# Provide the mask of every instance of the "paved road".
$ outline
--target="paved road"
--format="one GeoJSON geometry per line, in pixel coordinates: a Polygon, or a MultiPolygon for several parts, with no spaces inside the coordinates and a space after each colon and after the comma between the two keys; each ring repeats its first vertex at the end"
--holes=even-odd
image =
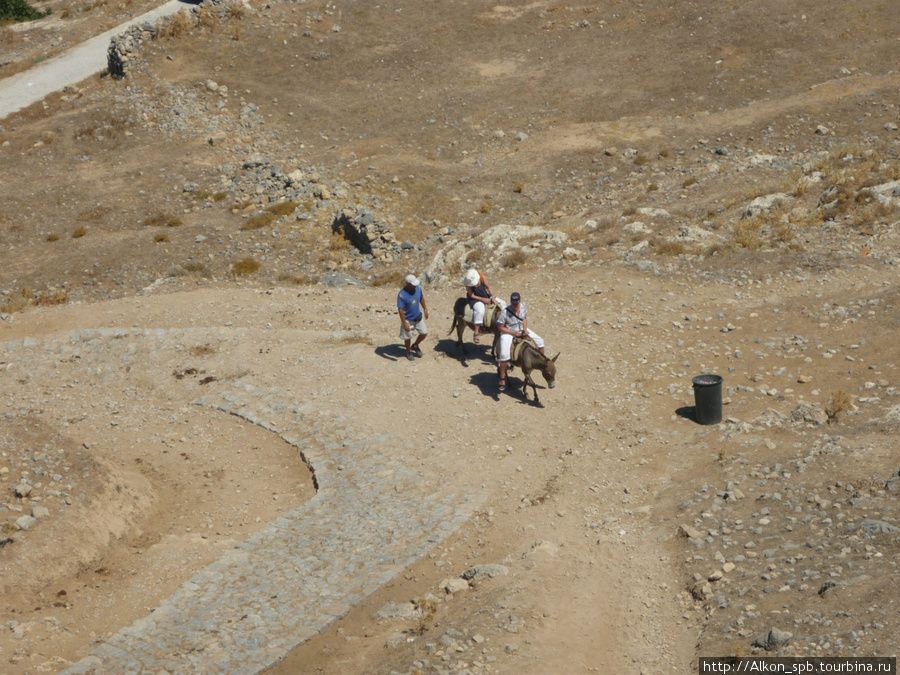
{"type": "Polygon", "coordinates": [[[44,61],[28,70],[0,81],[0,119],[4,119],[11,114],[41,100],[51,93],[62,90],[66,86],[73,85],[107,68],[107,51],[111,37],[122,32],[134,24],[147,21],[152,22],[160,17],[175,13],[187,4],[178,0],[170,0],[163,5],[132,20],[99,35],[51,59],[44,61]]]}
{"type": "MultiPolygon", "coordinates": [[[[220,385],[194,404],[203,408],[230,413],[262,427],[296,447],[313,471],[317,493],[311,500],[268,525],[195,576],[147,616],[96,642],[89,655],[63,671],[62,675],[119,675],[131,673],[221,673],[253,675],[272,665],[344,615],[451,534],[472,515],[484,498],[481,492],[461,489],[446,478],[451,472],[445,462],[458,462],[455,453],[433,448],[426,466],[415,460],[415,439],[373,437],[348,410],[346,418],[323,410],[323,405],[298,392],[262,386],[249,375],[220,385]]],[[[66,355],[78,354],[79,359],[66,361],[72,377],[101,377],[113,383],[134,363],[148,364],[161,375],[171,371],[185,345],[214,339],[223,352],[237,352],[251,341],[252,329],[211,327],[178,329],[108,329],[75,330],[55,338],[0,342],[0,354],[8,355],[15,371],[50,378],[66,355]]],[[[273,337],[289,361],[296,362],[304,337],[287,329],[273,337]]]]}

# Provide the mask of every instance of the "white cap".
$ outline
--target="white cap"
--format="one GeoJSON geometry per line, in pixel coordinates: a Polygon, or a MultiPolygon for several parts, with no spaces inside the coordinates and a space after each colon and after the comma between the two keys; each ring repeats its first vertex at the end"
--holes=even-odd
{"type": "Polygon", "coordinates": [[[420,282],[418,278],[411,274],[406,276],[405,280],[406,284],[414,286],[419,286],[420,282]]]}

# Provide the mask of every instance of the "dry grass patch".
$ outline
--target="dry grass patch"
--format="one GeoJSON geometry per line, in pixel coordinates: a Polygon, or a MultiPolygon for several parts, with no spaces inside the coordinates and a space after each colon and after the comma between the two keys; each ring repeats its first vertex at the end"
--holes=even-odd
{"type": "Polygon", "coordinates": [[[665,256],[679,256],[687,253],[687,249],[683,244],[679,242],[666,241],[661,243],[656,244],[655,251],[656,249],[657,254],[665,256]]]}
{"type": "Polygon", "coordinates": [[[260,269],[261,265],[258,261],[249,257],[233,263],[231,267],[231,275],[236,278],[239,277],[254,274],[260,269]]]}
{"type": "Polygon", "coordinates": [[[23,288],[18,291],[6,297],[0,307],[0,313],[5,313],[10,314],[22,311],[28,307],[61,305],[68,302],[68,290],[57,291],[37,292],[30,288],[23,288]]]}
{"type": "Polygon", "coordinates": [[[311,275],[283,273],[277,276],[277,281],[283,284],[291,286],[309,286],[314,285],[318,282],[317,278],[311,275]]]}
{"type": "Polygon", "coordinates": [[[514,269],[523,265],[528,261],[528,255],[521,249],[517,249],[503,256],[499,261],[502,267],[509,269],[514,269]]]}
{"type": "Polygon", "coordinates": [[[379,275],[373,275],[372,285],[376,287],[391,286],[401,287],[407,273],[396,269],[388,270],[379,275]]]}

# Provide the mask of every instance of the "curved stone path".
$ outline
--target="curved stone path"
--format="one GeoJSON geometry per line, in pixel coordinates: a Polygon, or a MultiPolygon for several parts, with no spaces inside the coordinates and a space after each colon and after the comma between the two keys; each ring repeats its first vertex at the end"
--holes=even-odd
{"type": "MultiPolygon", "coordinates": [[[[456,530],[475,510],[482,496],[454,493],[434,476],[424,476],[405,456],[396,439],[368,438],[353,431],[351,420],[322,417],[316,403],[293,400],[283,391],[257,388],[242,378],[197,401],[198,405],[235,414],[276,434],[298,449],[313,471],[318,494],[303,506],[277,519],[186,583],[152,613],[101,642],[89,656],[62,672],[69,674],[165,672],[172,673],[205,672],[256,673],[273,664],[347,612],[456,530]],[[309,447],[307,438],[316,438],[316,445],[309,447]]],[[[0,344],[5,360],[33,371],[58,367],[61,356],[78,354],[76,370],[100,374],[107,382],[114,380],[116,371],[150,353],[172,353],[191,339],[208,340],[212,334],[221,340],[240,340],[245,329],[105,329],[73,331],[66,340],[23,340],[0,344]]]]}

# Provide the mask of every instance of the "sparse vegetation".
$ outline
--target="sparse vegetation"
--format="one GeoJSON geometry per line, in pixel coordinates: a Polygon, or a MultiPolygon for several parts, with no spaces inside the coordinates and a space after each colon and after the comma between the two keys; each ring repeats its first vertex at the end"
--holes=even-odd
{"type": "Polygon", "coordinates": [[[300,286],[313,285],[317,283],[317,278],[311,275],[283,273],[278,275],[277,279],[280,283],[293,286],[300,286]]]}
{"type": "Polygon", "coordinates": [[[190,354],[196,357],[206,357],[215,354],[218,350],[217,346],[206,343],[205,344],[194,346],[189,351],[190,354]]]}
{"type": "Polygon", "coordinates": [[[36,9],[24,0],[0,0],[0,24],[11,22],[21,22],[38,20],[50,15],[51,11],[49,9],[43,12],[36,9]]]}
{"type": "Polygon", "coordinates": [[[168,235],[163,233],[159,233],[154,236],[154,243],[165,243],[171,241],[168,235]]]}
{"type": "Polygon", "coordinates": [[[60,240],[60,236],[56,233],[51,233],[47,236],[46,241],[51,242],[59,241],[60,240]]]}
{"type": "Polygon", "coordinates": [[[830,401],[825,410],[829,423],[838,423],[842,415],[850,408],[851,402],[850,396],[844,390],[834,390],[831,395],[830,401]]]}
{"type": "Polygon", "coordinates": [[[372,280],[372,285],[376,287],[387,286],[395,286],[400,287],[407,273],[401,270],[395,269],[384,272],[379,275],[375,275],[372,280]]]}
{"type": "Polygon", "coordinates": [[[254,274],[260,269],[260,263],[255,259],[248,257],[236,262],[231,265],[231,275],[236,278],[239,277],[254,274]]]}
{"type": "Polygon", "coordinates": [[[528,258],[527,254],[522,249],[518,248],[513,251],[503,256],[503,258],[499,261],[502,266],[508,269],[513,269],[522,265],[527,262],[528,258]]]}
{"type": "Polygon", "coordinates": [[[11,294],[5,298],[0,306],[0,313],[13,313],[21,311],[28,307],[60,305],[68,302],[68,290],[49,290],[45,292],[38,291],[36,292],[30,288],[23,288],[16,292],[11,294]]]}
{"type": "Polygon", "coordinates": [[[72,234],[72,238],[78,239],[84,237],[86,234],[86,229],[83,227],[78,227],[72,234]]]}
{"type": "Polygon", "coordinates": [[[666,241],[656,245],[656,251],[659,255],[674,256],[682,255],[688,252],[683,244],[679,242],[666,241]]]}

